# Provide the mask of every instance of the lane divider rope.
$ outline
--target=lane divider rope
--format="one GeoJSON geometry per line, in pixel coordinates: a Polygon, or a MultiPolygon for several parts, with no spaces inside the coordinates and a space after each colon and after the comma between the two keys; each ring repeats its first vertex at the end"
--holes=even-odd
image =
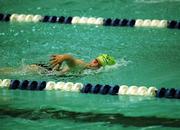
{"type": "Polygon", "coordinates": [[[161,98],[173,98],[180,99],[180,89],[170,88],[162,88],[158,89],[155,87],[151,87],[139,86],[141,87],[136,86],[118,85],[113,86],[107,85],[103,85],[99,84],[93,85],[89,83],[84,85],[85,84],[80,83],[66,82],[61,82],[47,81],[49,82],[43,81],[38,81],[20,80],[0,79],[0,87],[3,88],[8,88],[14,90],[18,89],[23,90],[31,90],[35,91],[35,90],[39,91],[44,90],[56,90],[65,91],[78,92],[88,94],[88,93],[93,94],[112,95],[125,95],[144,96],[149,96],[161,98]]]}
{"type": "Polygon", "coordinates": [[[97,17],[99,18],[91,17],[85,17],[73,16],[75,17],[70,16],[66,17],[62,16],[47,16],[49,15],[43,16],[39,15],[25,14],[6,14],[0,13],[0,21],[13,22],[32,22],[36,23],[38,22],[42,22],[47,23],[45,22],[52,23],[71,24],[89,24],[106,26],[123,27],[144,27],[163,28],[168,28],[175,29],[173,28],[180,29],[180,21],[172,20],[164,20],[152,19],[154,20],[146,19],[126,19],[122,19],[114,18],[116,19],[97,17]]]}

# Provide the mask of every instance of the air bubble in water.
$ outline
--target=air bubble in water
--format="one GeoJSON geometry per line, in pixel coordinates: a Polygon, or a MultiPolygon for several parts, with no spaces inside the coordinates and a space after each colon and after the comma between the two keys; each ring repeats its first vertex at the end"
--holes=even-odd
{"type": "Polygon", "coordinates": [[[4,33],[0,33],[0,36],[4,36],[6,34],[4,33]]]}
{"type": "Polygon", "coordinates": [[[18,36],[20,34],[18,32],[14,34],[14,36],[18,36]]]}

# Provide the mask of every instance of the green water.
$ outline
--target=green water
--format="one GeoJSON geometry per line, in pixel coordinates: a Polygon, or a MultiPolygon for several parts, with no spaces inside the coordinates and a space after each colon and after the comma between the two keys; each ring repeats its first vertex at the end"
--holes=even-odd
{"type": "MultiPolygon", "coordinates": [[[[179,88],[180,84],[179,80],[180,74],[180,44],[180,31],[173,29],[134,28],[99,27],[84,25],[78,25],[48,24],[40,23],[36,24],[30,23],[10,23],[0,22],[0,53],[1,57],[0,68],[20,68],[24,65],[35,63],[42,61],[47,62],[50,55],[55,54],[67,53],[72,54],[76,57],[89,61],[101,53],[107,53],[112,55],[117,59],[118,63],[116,67],[103,70],[97,73],[89,72],[81,76],[63,77],[51,75],[43,75],[28,73],[21,69],[12,73],[0,73],[0,78],[39,80],[67,81],[98,84],[96,83],[113,85],[117,84],[155,86],[158,88],[163,87],[172,87],[179,88]]],[[[178,129],[180,126],[180,114],[179,110],[180,104],[178,100],[161,99],[129,96],[109,96],[74,93],[51,91],[34,92],[28,91],[15,91],[0,89],[0,129],[4,130],[29,129],[27,130],[40,129],[95,129],[99,130],[104,129],[126,129],[130,130],[137,129],[178,129]]],[[[180,0],[134,0],[130,1],[124,0],[96,0],[88,1],[77,0],[79,1],[67,0],[62,1],[56,0],[52,1],[48,0],[29,1],[15,0],[0,0],[0,12],[5,13],[17,13],[65,16],[87,16],[119,18],[128,18],[173,19],[178,20],[180,16],[180,0]]]]}

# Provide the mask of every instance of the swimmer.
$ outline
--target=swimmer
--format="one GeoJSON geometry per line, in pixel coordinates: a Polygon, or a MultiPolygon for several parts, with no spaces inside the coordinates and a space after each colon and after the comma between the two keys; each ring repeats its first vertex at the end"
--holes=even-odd
{"type": "Polygon", "coordinates": [[[39,66],[43,68],[46,68],[50,70],[53,70],[61,72],[63,74],[67,73],[68,72],[75,72],[79,71],[79,72],[83,70],[88,69],[96,70],[102,67],[109,65],[114,65],[116,63],[114,58],[113,57],[106,54],[102,54],[98,56],[98,57],[92,60],[92,61],[88,63],[80,59],[78,59],[72,56],[73,55],[65,54],[61,54],[59,55],[52,55],[50,61],[50,66],[49,66],[42,64],[37,64],[37,66],[39,66]]]}
{"type": "MultiPolygon", "coordinates": [[[[46,74],[54,72],[58,72],[59,75],[63,75],[69,73],[67,72],[74,73],[80,73],[84,70],[87,69],[96,70],[102,67],[107,66],[113,65],[116,63],[114,58],[113,57],[108,55],[109,54],[102,54],[98,56],[98,57],[94,59],[90,62],[88,63],[80,59],[78,59],[72,56],[73,55],[65,54],[62,54],[58,55],[52,55],[50,61],[49,65],[45,64],[34,64],[26,66],[23,70],[24,70],[27,72],[34,73],[38,73],[36,72],[43,74],[43,73],[46,74]]],[[[11,69],[8,70],[12,73],[13,73],[13,70],[11,69]]],[[[7,70],[4,71],[8,72],[7,70]]]]}

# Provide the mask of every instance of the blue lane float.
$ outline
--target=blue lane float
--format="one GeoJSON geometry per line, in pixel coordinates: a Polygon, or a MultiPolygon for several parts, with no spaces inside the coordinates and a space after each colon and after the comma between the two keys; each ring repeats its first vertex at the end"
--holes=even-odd
{"type": "Polygon", "coordinates": [[[112,87],[109,85],[103,85],[105,86],[98,84],[93,86],[92,84],[86,84],[81,91],[81,93],[87,93],[98,94],[107,95],[105,94],[113,95],[117,95],[119,90],[119,86],[115,85],[117,86],[112,87]]]}
{"type": "Polygon", "coordinates": [[[22,90],[26,90],[28,88],[29,82],[28,80],[23,80],[25,81],[21,81],[19,87],[18,88],[22,90]]]}
{"type": "Polygon", "coordinates": [[[44,16],[44,19],[43,17],[42,22],[49,22],[50,16],[44,16]]]}
{"type": "Polygon", "coordinates": [[[178,29],[180,29],[180,21],[177,26],[178,29]]]}
{"type": "Polygon", "coordinates": [[[41,90],[45,89],[46,86],[46,82],[44,81],[39,82],[35,81],[31,81],[25,80],[21,81],[17,80],[12,80],[10,85],[9,88],[10,89],[14,89],[29,90],[41,90]]]}
{"type": "Polygon", "coordinates": [[[30,90],[37,90],[38,82],[36,81],[31,81],[29,84],[27,89],[30,90]]]}
{"type": "Polygon", "coordinates": [[[177,90],[175,96],[175,98],[180,99],[180,90],[177,90]]]}
{"type": "Polygon", "coordinates": [[[112,95],[117,95],[119,90],[119,86],[117,85],[113,86],[115,87],[111,87],[110,91],[109,89],[109,94],[112,95]]]}
{"type": "Polygon", "coordinates": [[[101,89],[102,85],[98,84],[94,86],[91,88],[91,93],[95,94],[99,93],[100,89],[101,89]]]}
{"type": "Polygon", "coordinates": [[[117,19],[116,17],[116,19],[112,21],[112,26],[119,26],[120,20],[121,19],[117,19]]]}
{"type": "Polygon", "coordinates": [[[11,14],[6,14],[4,18],[4,21],[8,22],[10,19],[11,14]]]}
{"type": "Polygon", "coordinates": [[[169,89],[168,88],[165,94],[165,97],[168,98],[175,98],[176,90],[173,88],[169,89]]]}
{"type": "Polygon", "coordinates": [[[101,87],[100,92],[99,90],[100,94],[101,94],[105,95],[109,93],[109,91],[111,88],[112,87],[108,85],[104,85],[106,86],[101,87]]]}
{"type": "Polygon", "coordinates": [[[158,90],[157,93],[156,97],[162,98],[163,97],[164,97],[167,90],[166,88],[162,88],[158,90]]]}
{"type": "Polygon", "coordinates": [[[65,17],[64,16],[60,16],[58,22],[59,23],[64,23],[65,19],[65,17]]]}
{"type": "Polygon", "coordinates": [[[156,97],[161,98],[173,98],[180,99],[180,91],[174,88],[160,88],[157,92],[156,97]]]}
{"type": "Polygon", "coordinates": [[[57,17],[56,16],[52,16],[50,20],[48,20],[52,23],[56,23],[57,21],[57,17]]]}
{"type": "Polygon", "coordinates": [[[0,87],[3,88],[8,88],[12,90],[20,89],[21,90],[37,91],[48,90],[56,90],[67,91],[78,92],[86,94],[92,94],[111,95],[124,95],[143,96],[150,96],[160,98],[179,99],[180,99],[180,90],[175,88],[162,88],[158,89],[155,87],[150,87],[148,88],[144,86],[136,87],[138,86],[133,86],[119,85],[112,86],[108,85],[103,85],[99,84],[93,85],[89,83],[84,85],[82,83],[78,83],[66,82],[68,83],[62,82],[57,82],[57,83],[53,81],[45,82],[47,81],[41,81],[17,80],[13,80],[7,79],[1,80],[0,78],[0,87]]]}
{"type": "Polygon", "coordinates": [[[81,93],[90,93],[93,86],[91,84],[87,84],[82,88],[81,93]]]}
{"type": "Polygon", "coordinates": [[[4,14],[0,13],[0,21],[2,21],[4,17],[4,14]]]}
{"type": "Polygon", "coordinates": [[[6,22],[10,21],[11,14],[4,14],[0,13],[0,21],[5,21],[6,22]]]}
{"type": "Polygon", "coordinates": [[[46,81],[42,81],[38,83],[37,90],[44,90],[46,87],[46,81]]]}
{"type": "Polygon", "coordinates": [[[20,81],[18,80],[12,80],[10,84],[10,87],[8,88],[13,89],[17,89],[19,87],[20,83],[20,81]]]}
{"type": "Polygon", "coordinates": [[[168,21],[168,26],[166,27],[171,28],[177,28],[177,26],[178,22],[174,20],[170,21],[168,21]]]}
{"type": "Polygon", "coordinates": [[[112,19],[110,18],[106,19],[105,18],[103,25],[106,26],[111,26],[112,22],[112,19]]]}
{"type": "Polygon", "coordinates": [[[131,27],[133,27],[134,26],[136,21],[133,19],[132,19],[128,21],[127,25],[131,27]]]}
{"type": "Polygon", "coordinates": [[[127,23],[130,21],[126,19],[122,19],[120,23],[120,26],[127,26],[127,23]]]}
{"type": "Polygon", "coordinates": [[[91,17],[85,17],[73,16],[75,17],[70,16],[64,17],[66,16],[54,16],[44,15],[46,16],[27,14],[6,14],[0,13],[0,21],[11,22],[31,22],[38,23],[36,22],[51,23],[70,24],[92,24],[100,26],[104,26],[121,27],[144,27],[163,28],[176,29],[180,29],[180,22],[175,20],[170,20],[146,19],[125,19],[113,18],[115,19],[109,18],[105,18],[97,17],[99,18],[91,17]]]}
{"type": "Polygon", "coordinates": [[[66,18],[64,23],[67,24],[71,24],[72,18],[71,16],[66,18]]]}

